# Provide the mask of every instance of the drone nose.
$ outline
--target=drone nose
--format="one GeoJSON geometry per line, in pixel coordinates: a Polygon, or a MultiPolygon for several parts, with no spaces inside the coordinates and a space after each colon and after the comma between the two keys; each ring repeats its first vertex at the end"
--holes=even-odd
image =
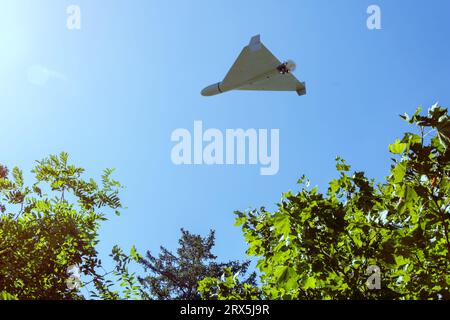
{"type": "Polygon", "coordinates": [[[206,96],[211,96],[216,95],[222,92],[219,87],[220,83],[216,83],[216,84],[211,85],[205,88],[201,91],[201,95],[206,96]]]}

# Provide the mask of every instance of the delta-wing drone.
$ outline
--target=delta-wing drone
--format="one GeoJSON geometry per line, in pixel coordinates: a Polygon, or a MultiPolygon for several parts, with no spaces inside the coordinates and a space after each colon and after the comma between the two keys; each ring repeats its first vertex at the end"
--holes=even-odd
{"type": "Polygon", "coordinates": [[[295,69],[295,63],[290,60],[282,63],[260,42],[260,35],[253,36],[250,42],[242,51],[225,77],[222,81],[204,88],[200,93],[204,96],[212,96],[232,90],[281,91],[295,91],[300,96],[306,94],[306,90],[305,83],[298,80],[292,73],[295,69]]]}

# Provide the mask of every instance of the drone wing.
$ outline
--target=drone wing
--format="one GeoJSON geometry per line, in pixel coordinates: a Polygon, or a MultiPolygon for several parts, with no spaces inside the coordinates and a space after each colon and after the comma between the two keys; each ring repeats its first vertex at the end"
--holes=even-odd
{"type": "Polygon", "coordinates": [[[248,46],[244,47],[237,59],[227,74],[222,82],[223,85],[233,87],[244,84],[253,78],[277,68],[281,63],[260,41],[260,35],[253,36],[248,46]]]}
{"type": "Polygon", "coordinates": [[[306,90],[305,83],[301,82],[297,79],[290,73],[280,74],[282,73],[273,73],[264,78],[264,79],[249,83],[236,89],[239,90],[248,90],[271,91],[296,91],[298,95],[306,95],[306,90]]]}
{"type": "Polygon", "coordinates": [[[306,94],[305,84],[296,79],[291,73],[286,73],[282,74],[276,71],[282,63],[261,43],[259,35],[253,37],[248,45],[244,47],[237,59],[221,83],[223,87],[237,88],[239,90],[285,91],[295,91],[300,95],[306,94]]]}

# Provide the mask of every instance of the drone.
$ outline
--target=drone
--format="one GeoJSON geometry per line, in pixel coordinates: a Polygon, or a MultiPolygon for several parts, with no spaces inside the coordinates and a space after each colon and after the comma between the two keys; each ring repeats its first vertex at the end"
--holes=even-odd
{"type": "Polygon", "coordinates": [[[240,54],[222,81],[206,87],[200,92],[204,96],[212,96],[233,90],[275,91],[295,91],[299,96],[306,95],[306,90],[305,82],[301,82],[291,73],[296,69],[296,64],[291,60],[282,63],[260,42],[260,34],[252,37],[249,44],[243,48],[240,54]]]}

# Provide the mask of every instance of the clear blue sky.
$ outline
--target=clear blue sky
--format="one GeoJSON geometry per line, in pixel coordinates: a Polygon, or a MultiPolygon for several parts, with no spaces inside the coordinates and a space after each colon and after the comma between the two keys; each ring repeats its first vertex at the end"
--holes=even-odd
{"type": "Polygon", "coordinates": [[[336,176],[333,158],[340,154],[357,170],[364,170],[370,176],[380,180],[389,173],[390,159],[387,146],[407,128],[397,115],[407,112],[412,113],[419,104],[428,107],[437,101],[446,106],[450,106],[450,18],[450,2],[446,0],[420,1],[367,1],[363,0],[325,1],[103,1],[81,0],[63,1],[5,0],[0,3],[0,162],[29,171],[36,160],[53,153],[68,151],[74,163],[86,168],[88,176],[99,177],[104,167],[116,167],[116,177],[127,187],[121,197],[128,208],[120,218],[113,215],[102,227],[100,250],[104,258],[115,243],[128,250],[134,243],[140,252],[148,248],[156,252],[160,244],[175,248],[181,226],[204,235],[210,228],[217,229],[217,253],[222,260],[244,258],[245,244],[239,228],[234,227],[233,211],[262,206],[274,208],[283,191],[296,188],[296,179],[305,174],[324,191],[329,180],[336,176]],[[280,128],[280,170],[276,176],[260,176],[258,166],[174,166],[170,158],[172,131],[178,128],[192,129],[194,120],[201,120],[207,128],[280,128]],[[209,98],[201,97],[200,90],[205,86],[221,80],[242,48],[254,34],[259,34],[267,47],[282,60],[291,58],[297,62],[296,76],[307,83],[308,94],[300,98],[294,93],[234,92],[209,98]],[[382,30],[369,31],[366,26],[366,9],[373,2],[382,9],[382,30]],[[69,31],[66,27],[66,6],[77,3],[81,9],[81,31],[69,31]],[[43,69],[51,76],[47,79],[38,78],[43,69]]]}

